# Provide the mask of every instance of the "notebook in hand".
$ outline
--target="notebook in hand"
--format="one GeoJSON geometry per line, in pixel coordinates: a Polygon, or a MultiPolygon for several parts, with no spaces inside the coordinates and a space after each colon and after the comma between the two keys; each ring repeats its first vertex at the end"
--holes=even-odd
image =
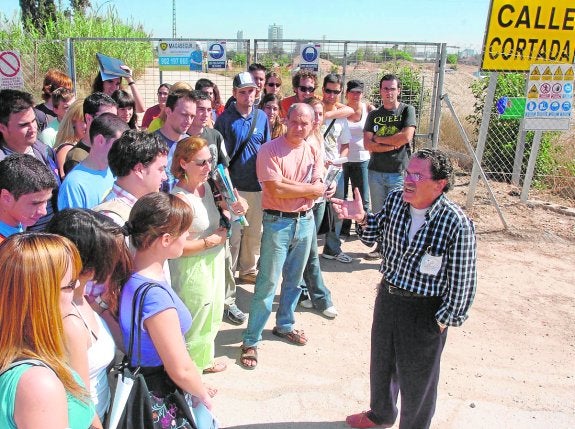
{"type": "Polygon", "coordinates": [[[121,60],[116,58],[110,57],[100,53],[95,53],[98,61],[101,74],[103,80],[107,80],[119,77],[128,77],[129,73],[125,70],[120,67],[126,64],[121,60]]]}

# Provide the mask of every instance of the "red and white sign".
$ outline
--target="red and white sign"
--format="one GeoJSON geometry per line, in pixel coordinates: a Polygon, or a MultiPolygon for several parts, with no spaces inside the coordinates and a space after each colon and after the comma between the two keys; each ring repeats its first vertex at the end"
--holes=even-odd
{"type": "Polygon", "coordinates": [[[24,86],[24,82],[22,74],[20,55],[17,51],[0,51],[0,89],[20,89],[24,86]]]}

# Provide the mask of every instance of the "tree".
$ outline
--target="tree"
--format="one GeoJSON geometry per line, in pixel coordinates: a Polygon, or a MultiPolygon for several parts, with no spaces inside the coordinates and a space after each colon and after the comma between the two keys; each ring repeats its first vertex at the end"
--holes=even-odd
{"type": "Polygon", "coordinates": [[[87,9],[91,7],[91,3],[90,0],[70,0],[70,4],[73,11],[78,14],[85,15],[87,9]]]}
{"type": "Polygon", "coordinates": [[[56,7],[53,0],[20,0],[20,5],[22,13],[21,18],[23,23],[26,27],[30,26],[39,30],[42,34],[46,22],[49,21],[54,20],[56,15],[56,7]]]}

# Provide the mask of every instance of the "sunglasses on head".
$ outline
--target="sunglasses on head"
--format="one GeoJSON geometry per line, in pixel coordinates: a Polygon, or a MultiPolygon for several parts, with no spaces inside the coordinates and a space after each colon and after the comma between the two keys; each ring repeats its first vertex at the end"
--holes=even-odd
{"type": "Polygon", "coordinates": [[[193,160],[193,162],[195,165],[200,167],[209,164],[210,166],[213,161],[213,157],[209,157],[211,158],[200,160],[193,160]]]}
{"type": "Polygon", "coordinates": [[[269,82],[265,85],[273,87],[278,87],[278,89],[281,85],[281,83],[275,83],[269,82]]]}
{"type": "Polygon", "coordinates": [[[326,88],[324,88],[323,91],[328,94],[330,94],[337,95],[341,93],[341,90],[334,90],[326,88]]]}
{"type": "Polygon", "coordinates": [[[299,86],[299,90],[302,92],[307,93],[312,93],[314,92],[316,88],[314,87],[299,86]]]}
{"type": "Polygon", "coordinates": [[[61,288],[62,291],[70,290],[74,290],[75,289],[77,285],[78,279],[72,279],[68,284],[62,287],[61,288]]]}

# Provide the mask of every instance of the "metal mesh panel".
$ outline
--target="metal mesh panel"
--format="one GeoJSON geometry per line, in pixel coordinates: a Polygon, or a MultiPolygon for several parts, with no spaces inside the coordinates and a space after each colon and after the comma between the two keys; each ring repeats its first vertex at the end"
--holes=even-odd
{"type": "Polygon", "coordinates": [[[67,62],[65,56],[65,41],[57,40],[54,41],[26,39],[25,45],[16,44],[9,40],[0,40],[1,50],[12,51],[19,51],[24,83],[23,90],[32,94],[36,102],[39,103],[43,101],[41,97],[44,76],[49,69],[55,68],[63,71],[67,71],[67,62]]]}
{"type": "MultiPolygon", "coordinates": [[[[416,144],[430,143],[433,119],[433,96],[438,74],[436,66],[440,58],[440,44],[386,42],[344,41],[323,40],[318,42],[321,46],[318,75],[320,86],[324,76],[332,72],[342,74],[344,85],[348,80],[355,79],[363,81],[365,86],[364,97],[376,106],[380,106],[379,89],[379,80],[384,74],[391,73],[398,75],[402,82],[401,101],[414,105],[416,109],[418,124],[416,135],[416,144]]],[[[309,43],[308,40],[278,40],[256,39],[254,43],[254,61],[278,72],[282,75],[282,89],[284,97],[293,95],[291,77],[299,69],[301,46],[309,43]]],[[[321,96],[319,87],[315,94],[321,96]]],[[[344,93],[340,101],[345,102],[344,93]]]]}

